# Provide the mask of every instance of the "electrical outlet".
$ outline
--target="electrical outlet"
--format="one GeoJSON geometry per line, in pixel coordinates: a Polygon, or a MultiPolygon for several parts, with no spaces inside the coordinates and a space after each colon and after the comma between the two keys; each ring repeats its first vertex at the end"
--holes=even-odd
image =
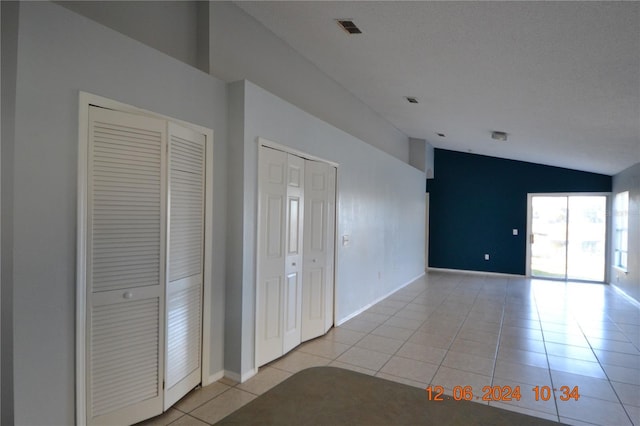
{"type": "Polygon", "coordinates": [[[490,258],[490,255],[489,254],[485,254],[484,257],[484,258],[487,262],[490,258]]]}
{"type": "Polygon", "coordinates": [[[518,234],[518,229],[513,229],[512,232],[514,236],[517,236],[518,234]]]}

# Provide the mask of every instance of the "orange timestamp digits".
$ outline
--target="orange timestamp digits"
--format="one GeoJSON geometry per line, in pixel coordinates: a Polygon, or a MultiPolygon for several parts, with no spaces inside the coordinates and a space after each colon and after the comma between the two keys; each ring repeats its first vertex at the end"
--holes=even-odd
{"type": "Polygon", "coordinates": [[[444,387],[437,385],[439,386],[430,386],[426,388],[428,399],[432,401],[443,401],[446,399],[452,399],[456,401],[464,400],[468,401],[481,399],[484,401],[519,401],[521,398],[520,386],[510,387],[512,386],[484,386],[482,389],[482,397],[474,396],[472,386],[454,386],[453,389],[452,398],[444,396],[444,387]]]}
{"type": "MultiPolygon", "coordinates": [[[[558,397],[562,401],[567,401],[571,399],[578,401],[580,396],[578,386],[574,386],[574,387],[570,389],[569,386],[561,386],[559,389],[553,388],[553,391],[560,391],[561,395],[558,397]]],[[[548,386],[536,386],[531,390],[533,390],[535,399],[537,401],[542,400],[547,401],[551,398],[552,394],[552,389],[548,386]]]]}
{"type": "MultiPolygon", "coordinates": [[[[475,400],[508,402],[509,401],[520,401],[522,397],[520,386],[500,386],[496,385],[483,387],[481,396],[474,395],[472,386],[454,386],[452,396],[444,396],[444,386],[436,385],[426,387],[427,396],[429,401],[437,401],[452,400],[459,401],[463,400],[468,401],[475,400]]],[[[578,400],[580,396],[578,386],[571,388],[568,386],[562,386],[559,388],[552,388],[548,386],[536,386],[532,389],[535,401],[549,401],[553,396],[553,390],[560,393],[559,398],[561,401],[578,400]]]]}

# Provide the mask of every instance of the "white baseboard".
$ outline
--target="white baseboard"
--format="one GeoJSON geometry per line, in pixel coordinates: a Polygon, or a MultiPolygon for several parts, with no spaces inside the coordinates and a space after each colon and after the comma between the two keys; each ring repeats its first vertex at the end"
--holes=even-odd
{"type": "Polygon", "coordinates": [[[241,382],[241,375],[238,373],[232,371],[226,370],[224,370],[224,377],[234,381],[237,382],[241,382]]]}
{"type": "Polygon", "coordinates": [[[248,371],[241,375],[238,373],[232,371],[226,370],[224,370],[224,377],[225,377],[232,380],[236,382],[242,383],[246,381],[252,377],[257,374],[257,368],[256,370],[255,368],[248,371]]]}
{"type": "Polygon", "coordinates": [[[481,275],[501,277],[512,277],[521,278],[526,277],[526,275],[510,274],[506,273],[490,272],[484,271],[464,270],[443,268],[429,267],[427,271],[453,273],[473,275],[481,275]]]}
{"type": "Polygon", "coordinates": [[[342,319],[337,321],[335,325],[337,327],[358,315],[388,297],[425,275],[425,271],[417,276],[402,284],[397,288],[382,296],[378,298],[372,302],[359,309],[346,317],[342,319]]]}
{"type": "Polygon", "coordinates": [[[635,307],[640,308],[640,302],[627,293],[621,288],[614,284],[610,284],[611,287],[623,297],[627,299],[630,303],[634,305],[635,307]]]}
{"type": "Polygon", "coordinates": [[[219,371],[208,376],[207,382],[202,384],[203,387],[207,385],[211,384],[219,380],[225,376],[223,369],[220,371],[219,371]]]}

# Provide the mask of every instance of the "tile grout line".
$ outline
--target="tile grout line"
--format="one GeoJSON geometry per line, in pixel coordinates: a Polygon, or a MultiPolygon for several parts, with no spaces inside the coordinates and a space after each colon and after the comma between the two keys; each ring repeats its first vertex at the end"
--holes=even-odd
{"type": "Polygon", "coordinates": [[[500,326],[498,336],[498,340],[494,356],[494,360],[492,373],[491,378],[491,385],[493,388],[495,379],[495,374],[498,358],[498,354],[500,349],[502,337],[502,332],[504,324],[505,313],[508,301],[509,285],[511,282],[511,277],[507,282],[504,293],[504,296],[502,308],[500,326]]]}
{"type": "MultiPolygon", "coordinates": [[[[414,330],[403,342],[398,348],[384,364],[377,370],[376,374],[381,372],[381,371],[388,363],[406,343],[408,343],[410,338],[414,336],[418,331],[427,321],[431,317],[432,313],[430,313],[425,320],[422,321],[419,327],[414,330]]],[[[406,305],[395,313],[392,317],[396,315],[399,311],[406,308],[412,302],[418,297],[428,290],[425,289],[412,298],[406,305]]],[[[395,377],[404,378],[399,376],[391,375],[395,377]]],[[[427,387],[429,384],[427,382],[427,387]]],[[[407,359],[409,358],[404,358],[407,359]]],[[[416,361],[418,360],[413,360],[416,361]]],[[[382,373],[385,374],[387,373],[382,373]]]]}
{"type": "MultiPolygon", "coordinates": [[[[606,371],[589,339],[584,332],[583,328],[579,321],[577,321],[577,324],[586,341],[589,346],[589,348],[598,362],[598,364],[603,372],[609,385],[616,396],[620,405],[627,416],[632,425],[635,423],[631,417],[631,415],[625,406],[617,391],[613,385],[611,379],[606,371]]],[[[619,330],[617,323],[610,318],[607,313],[607,316],[616,326],[619,330]]]]}
{"type": "Polygon", "coordinates": [[[556,413],[559,421],[560,421],[560,412],[557,399],[553,376],[551,373],[551,368],[549,358],[549,354],[547,350],[545,335],[545,332],[540,314],[540,310],[537,298],[536,292],[534,290],[533,295],[533,299],[536,309],[536,311],[541,332],[543,345],[545,350],[545,356],[547,363],[547,370],[551,384],[551,387],[553,391],[554,399],[554,404],[556,409],[556,413]]]}
{"type": "MultiPolygon", "coordinates": [[[[469,315],[471,309],[466,313],[464,320],[460,324],[457,329],[446,350],[445,356],[443,358],[440,362],[432,379],[433,380],[442,366],[444,361],[451,350],[451,348],[453,345],[469,315]]],[[[458,288],[463,281],[461,277],[454,288],[448,292],[447,297],[442,301],[440,305],[442,305],[453,292],[457,288],[458,288]]],[[[474,304],[477,299],[477,293],[474,299],[474,304]]],[[[430,382],[429,385],[433,385],[433,382],[430,382]]]]}
{"type": "MultiPolygon", "coordinates": [[[[434,312],[431,312],[426,319],[422,321],[421,325],[414,330],[406,339],[404,339],[403,343],[379,369],[374,371],[376,374],[381,372],[384,367],[391,359],[401,348],[405,344],[409,342],[409,341],[418,331],[424,324],[426,322],[430,319],[434,312]]],[[[406,302],[402,308],[398,308],[395,313],[391,315],[389,319],[397,314],[400,310],[404,309],[419,296],[428,291],[428,288],[419,293],[411,299],[411,301],[406,302]]],[[[370,332],[361,338],[358,342],[362,340],[373,332],[375,329],[370,332]]],[[[436,374],[442,362],[442,359],[436,370],[436,374]]],[[[447,296],[451,294],[454,291],[452,290],[447,293],[447,296]]],[[[356,346],[357,342],[352,345],[352,348],[356,346]]],[[[391,375],[395,377],[403,378],[400,376],[391,375]]],[[[376,329],[380,326],[385,324],[382,322],[376,329]]],[[[373,335],[373,336],[384,337],[384,336],[373,335]]],[[[446,296],[442,301],[446,300],[446,296]]],[[[435,372],[432,378],[435,377],[435,372]]],[[[397,328],[403,328],[402,326],[397,328]]],[[[449,346],[450,347],[452,343],[450,343],[449,346]]],[[[431,383],[427,383],[428,386],[431,383]]],[[[408,357],[404,359],[409,359],[408,357]]],[[[418,361],[417,359],[413,361],[418,361]]],[[[445,355],[446,358],[446,352],[445,355]]],[[[411,329],[406,329],[409,330],[411,329]]],[[[353,365],[355,364],[350,364],[353,365]]],[[[360,367],[362,366],[357,366],[360,367]]],[[[385,374],[387,373],[382,373],[385,374]]]]}
{"type": "MultiPolygon", "coordinates": [[[[449,301],[454,303],[457,296],[463,297],[464,301],[459,305],[464,309],[466,313],[455,330],[451,339],[448,344],[446,349],[442,348],[438,348],[444,350],[444,355],[438,364],[434,374],[431,380],[436,376],[438,372],[444,365],[444,361],[449,354],[454,343],[460,336],[465,324],[471,324],[470,317],[473,310],[479,300],[484,300],[485,298],[480,298],[487,283],[487,277],[484,277],[483,284],[478,288],[470,286],[475,291],[475,295],[471,304],[467,306],[466,300],[467,294],[465,283],[465,278],[458,278],[458,280],[442,280],[442,286],[438,285],[432,286],[428,284],[434,284],[431,280],[425,282],[426,286],[414,296],[407,296],[413,298],[407,302],[398,300],[397,302],[401,302],[403,306],[396,309],[394,313],[388,316],[385,322],[393,318],[399,318],[416,321],[418,318],[412,318],[396,317],[398,313],[406,309],[408,305],[415,303],[416,298],[429,296],[430,290],[435,290],[433,293],[436,299],[440,299],[437,305],[434,307],[430,305],[423,305],[424,310],[415,312],[422,312],[428,315],[424,320],[417,320],[421,323],[410,333],[406,339],[393,339],[402,342],[399,346],[389,357],[378,370],[373,370],[373,377],[382,372],[382,369],[388,364],[393,357],[399,357],[415,361],[421,361],[410,358],[406,358],[398,354],[402,347],[408,343],[410,339],[418,333],[424,331],[420,329],[430,320],[437,317],[437,310],[443,307],[449,301]],[[462,293],[456,291],[462,289],[462,293]],[[444,292],[444,297],[441,296],[444,292]]],[[[529,296],[532,300],[535,307],[537,316],[536,320],[529,319],[529,321],[535,321],[539,325],[546,362],[546,370],[553,389],[554,385],[554,379],[551,373],[550,358],[551,354],[548,351],[547,345],[554,342],[548,341],[545,337],[545,329],[543,327],[543,319],[540,312],[556,315],[550,309],[555,309],[554,306],[546,306],[538,300],[542,294],[534,288],[532,288],[529,296]],[[549,311],[541,311],[542,307],[549,311]]],[[[502,345],[502,337],[505,337],[504,332],[505,323],[508,309],[510,289],[516,289],[513,284],[513,280],[509,279],[503,292],[502,298],[503,302],[498,331],[498,338],[493,359],[493,368],[491,376],[491,386],[495,381],[495,371],[499,352],[502,347],[507,347],[502,345]]],[[[628,419],[632,421],[630,413],[626,408],[607,373],[604,369],[603,364],[595,350],[591,342],[585,333],[585,325],[581,323],[576,315],[576,311],[573,309],[568,313],[569,306],[563,306],[564,312],[570,314],[572,319],[576,321],[582,336],[586,341],[599,366],[603,371],[607,381],[608,382],[617,398],[618,402],[622,407],[628,419]]],[[[329,363],[336,361],[341,355],[353,348],[357,348],[375,351],[375,349],[368,349],[363,347],[355,346],[360,342],[369,336],[387,338],[391,337],[372,334],[376,329],[385,324],[384,322],[376,325],[374,329],[363,334],[359,337],[353,343],[349,344],[345,350],[333,358],[328,358],[324,356],[300,351],[302,353],[328,359],[329,363]]],[[[237,388],[239,382],[232,386],[228,384],[229,388],[198,406],[189,412],[184,412],[177,409],[182,415],[172,423],[187,415],[221,395],[225,393],[232,388],[237,388]]],[[[615,325],[616,329],[620,330],[634,347],[638,346],[628,339],[626,332],[619,327],[618,322],[612,319],[605,307],[605,311],[608,318],[615,325]]],[[[556,392],[554,391],[555,416],[560,422],[559,403],[555,396],[556,392]]],[[[531,408],[527,408],[528,410],[542,414],[549,415],[550,413],[543,411],[535,410],[531,408]]],[[[434,280],[437,284],[443,276],[434,276],[434,280]]],[[[295,374],[277,367],[270,367],[290,374],[295,374]]],[[[558,344],[567,346],[567,342],[557,342],[558,344]]],[[[399,379],[406,379],[401,376],[390,375],[399,379]]],[[[460,370],[454,367],[449,367],[460,371],[467,372],[466,370],[460,370]]],[[[494,301],[491,297],[487,297],[487,301],[494,301]]],[[[559,321],[558,324],[567,324],[565,319],[565,322],[559,321]]],[[[244,391],[252,395],[257,395],[252,392],[244,391]]],[[[347,363],[356,367],[362,367],[358,365],[347,363]]],[[[513,296],[522,296],[519,292],[513,296]]],[[[357,330],[345,329],[345,330],[360,332],[357,330]]],[[[568,372],[566,373],[581,375],[578,373],[574,373],[568,372]]],[[[425,362],[432,365],[436,365],[435,363],[425,362]]],[[[474,280],[470,284],[477,284],[474,280]]],[[[567,297],[566,290],[563,297],[567,297]]],[[[613,402],[608,400],[601,400],[607,402],[613,402]]],[[[486,296],[492,296],[489,292],[486,296]]],[[[459,312],[455,306],[455,312],[459,312]]],[[[546,330],[548,332],[553,332],[553,330],[546,330]]],[[[627,368],[624,364],[620,366],[627,368]]],[[[342,343],[338,342],[331,340],[335,343],[342,343]]],[[[517,407],[525,409],[527,407],[517,407]]],[[[531,285],[531,282],[526,283],[531,285]]],[[[557,317],[553,316],[554,320],[557,317]]],[[[630,408],[633,405],[629,404],[630,408]]],[[[408,328],[405,330],[412,330],[408,328]]],[[[570,417],[565,418],[570,419],[570,417]]],[[[585,422],[585,420],[580,421],[585,422]]]]}
{"type": "MultiPolygon", "coordinates": [[[[191,414],[194,411],[208,403],[217,398],[223,394],[229,391],[230,389],[235,388],[235,384],[234,386],[225,385],[230,387],[227,388],[229,389],[226,389],[218,394],[207,400],[201,404],[195,407],[191,410],[187,412],[185,412],[174,406],[175,409],[187,415],[191,414]]],[[[201,421],[203,419],[197,418],[201,421]]],[[[191,416],[194,417],[196,416],[191,416]]]]}

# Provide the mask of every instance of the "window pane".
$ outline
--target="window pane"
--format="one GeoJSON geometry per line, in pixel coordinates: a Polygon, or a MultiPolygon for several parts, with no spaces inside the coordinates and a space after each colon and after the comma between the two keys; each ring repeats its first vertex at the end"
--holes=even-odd
{"type": "Polygon", "coordinates": [[[604,281],[605,269],[606,223],[606,196],[569,196],[569,204],[567,270],[567,278],[596,281],[604,281]]]}
{"type": "Polygon", "coordinates": [[[628,191],[617,194],[614,200],[614,228],[615,230],[613,246],[614,244],[614,265],[626,269],[627,265],[626,261],[628,248],[628,219],[629,195],[628,191]]]}
{"type": "Polygon", "coordinates": [[[567,197],[541,196],[534,196],[532,200],[532,232],[534,240],[531,246],[531,272],[533,276],[553,278],[566,278],[566,235],[567,197]]]}

